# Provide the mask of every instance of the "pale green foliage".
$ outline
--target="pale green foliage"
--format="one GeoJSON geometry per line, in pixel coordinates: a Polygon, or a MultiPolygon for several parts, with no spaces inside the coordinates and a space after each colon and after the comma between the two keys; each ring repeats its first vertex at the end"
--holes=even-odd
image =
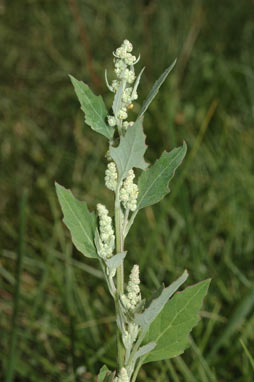
{"type": "Polygon", "coordinates": [[[85,114],[85,122],[95,131],[109,139],[109,149],[106,156],[109,161],[105,174],[105,186],[114,192],[114,217],[110,216],[107,207],[100,203],[97,204],[97,221],[94,213],[90,213],[85,202],[81,202],[75,199],[70,190],[56,184],[57,195],[64,214],[64,221],[71,233],[73,242],[79,251],[88,257],[93,257],[99,260],[110,293],[114,300],[116,309],[118,364],[118,372],[110,372],[106,366],[102,367],[98,376],[98,382],[135,382],[140,367],[143,363],[166,359],[181,354],[188,344],[188,335],[198,321],[198,314],[209,285],[209,279],[187,289],[171,298],[186,280],[188,276],[187,270],[167,288],[162,287],[146,302],[141,296],[142,289],[140,281],[138,264],[134,265],[130,274],[127,286],[124,285],[124,260],[127,253],[124,249],[125,238],[139,210],[159,202],[169,191],[168,185],[185,156],[187,148],[185,143],[169,152],[163,152],[160,158],[149,167],[144,158],[147,147],[143,130],[143,115],[169,73],[173,69],[175,62],[166,70],[155,83],[140,111],[135,122],[126,122],[128,107],[132,107],[131,102],[137,99],[137,90],[143,69],[135,80],[134,66],[137,62],[136,57],[130,54],[133,48],[127,39],[114,53],[115,72],[117,77],[109,86],[106,73],[107,87],[115,94],[112,108],[114,115],[109,115],[101,97],[95,96],[86,84],[71,77],[82,110],[85,114]],[[134,169],[143,170],[136,185],[133,181],[135,176],[134,169]]]}
{"type": "Polygon", "coordinates": [[[124,259],[127,253],[126,250],[125,252],[119,253],[109,259],[106,259],[106,263],[109,270],[110,271],[119,267],[121,263],[124,259]]]}
{"type": "Polygon", "coordinates": [[[145,345],[140,347],[135,354],[133,359],[134,363],[141,357],[142,357],[148,353],[150,353],[157,345],[157,343],[155,342],[151,342],[145,345]]]}
{"type": "Polygon", "coordinates": [[[112,158],[115,162],[117,166],[119,178],[119,181],[128,175],[128,171],[134,167],[137,168],[144,169],[147,167],[147,163],[144,160],[143,156],[147,148],[145,141],[145,136],[143,132],[142,125],[143,120],[139,118],[134,125],[127,129],[126,135],[120,137],[120,143],[118,147],[110,146],[110,154],[112,158]]]}

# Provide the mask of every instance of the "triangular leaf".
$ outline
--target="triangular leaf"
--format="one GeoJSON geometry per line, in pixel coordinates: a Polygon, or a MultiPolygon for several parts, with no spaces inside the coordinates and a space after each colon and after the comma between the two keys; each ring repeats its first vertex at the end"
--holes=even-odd
{"type": "Polygon", "coordinates": [[[119,180],[121,180],[128,175],[128,171],[134,167],[144,169],[147,167],[147,163],[144,160],[143,156],[147,148],[145,141],[145,136],[143,132],[142,125],[142,118],[135,122],[133,126],[128,127],[126,134],[120,138],[120,143],[118,147],[110,147],[110,154],[112,158],[115,162],[117,166],[119,176],[119,180]]]}
{"type": "Polygon", "coordinates": [[[70,75],[70,78],[74,87],[77,96],[81,105],[81,109],[85,114],[85,122],[95,131],[105,136],[106,138],[111,139],[114,134],[114,129],[106,124],[105,119],[108,113],[104,103],[101,96],[97,96],[93,94],[93,93],[87,85],[81,81],[79,81],[70,75]]]}
{"type": "Polygon", "coordinates": [[[81,202],[74,197],[71,191],[56,183],[56,190],[57,194],[64,216],[63,220],[65,224],[71,232],[72,240],[77,249],[87,257],[98,257],[94,244],[94,238],[96,226],[96,218],[94,213],[90,213],[85,202],[81,202]]]}
{"type": "Polygon", "coordinates": [[[188,344],[188,335],[192,329],[198,322],[200,318],[198,315],[211,280],[206,280],[188,288],[181,292],[176,293],[174,297],[168,301],[161,312],[153,322],[149,328],[145,337],[144,342],[150,343],[152,341],[156,342],[157,344],[156,348],[143,359],[143,363],[167,359],[177,356],[183,353],[188,344]]]}
{"type": "Polygon", "coordinates": [[[141,174],[139,178],[138,185],[139,193],[137,203],[137,209],[141,209],[147,206],[153,205],[158,202],[169,192],[168,183],[172,179],[177,168],[181,163],[186,153],[187,149],[186,143],[184,142],[183,146],[174,149],[170,152],[163,152],[161,156],[154,164],[141,174]]]}
{"type": "MultiPolygon", "coordinates": [[[[163,289],[159,297],[155,298],[151,303],[145,310],[145,311],[141,313],[135,314],[134,320],[136,324],[138,324],[141,328],[143,333],[146,332],[151,324],[163,309],[168,300],[185,281],[188,277],[188,272],[185,270],[183,274],[174,282],[168,287],[163,289]]],[[[151,342],[157,342],[152,340],[151,342]]]]}
{"type": "Polygon", "coordinates": [[[154,84],[148,96],[144,102],[140,111],[138,115],[138,119],[139,118],[143,115],[154,98],[157,94],[159,90],[160,87],[174,67],[176,63],[176,58],[173,63],[165,70],[159,78],[154,84]]]}
{"type": "Polygon", "coordinates": [[[106,376],[108,372],[110,372],[107,366],[105,365],[101,367],[97,380],[97,382],[104,382],[106,376]]]}

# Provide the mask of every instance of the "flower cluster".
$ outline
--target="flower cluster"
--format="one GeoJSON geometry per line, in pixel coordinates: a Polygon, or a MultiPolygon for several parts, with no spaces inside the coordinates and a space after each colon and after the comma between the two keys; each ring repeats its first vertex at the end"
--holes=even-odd
{"type": "Polygon", "coordinates": [[[122,203],[125,209],[128,209],[132,211],[135,211],[137,207],[138,187],[133,181],[135,177],[135,175],[133,169],[130,169],[127,177],[124,181],[120,191],[120,200],[122,203]]]}
{"type": "Polygon", "coordinates": [[[123,127],[125,131],[126,131],[128,127],[133,126],[134,122],[130,121],[132,122],[124,121],[123,123],[123,127]]]}
{"type": "Polygon", "coordinates": [[[134,310],[137,305],[141,300],[141,296],[139,284],[140,284],[139,271],[139,267],[138,265],[134,265],[132,269],[129,277],[129,281],[127,287],[127,291],[128,291],[127,295],[123,295],[121,298],[123,303],[126,308],[130,310],[134,310]]]}
{"type": "Polygon", "coordinates": [[[113,191],[117,190],[116,189],[117,183],[117,171],[116,166],[114,162],[109,162],[107,168],[105,172],[105,184],[107,188],[113,191]]]}
{"type": "Polygon", "coordinates": [[[115,237],[114,232],[112,226],[112,220],[110,216],[108,215],[108,211],[106,207],[105,206],[101,204],[97,204],[97,208],[99,219],[99,229],[101,243],[100,241],[100,247],[98,251],[99,256],[105,259],[112,257],[114,248],[115,246],[115,237]]]}
{"type": "Polygon", "coordinates": [[[133,66],[136,62],[137,61],[135,56],[130,53],[133,49],[132,45],[128,40],[124,40],[121,46],[113,53],[115,57],[115,71],[116,75],[119,80],[124,80],[129,83],[132,84],[135,79],[135,75],[134,71],[133,66]]]}
{"type": "MultiPolygon", "coordinates": [[[[137,83],[133,87],[132,85],[136,77],[135,75],[134,66],[138,61],[135,56],[131,54],[133,47],[131,43],[127,40],[124,40],[121,46],[113,52],[114,58],[114,64],[115,66],[114,71],[116,75],[117,79],[113,81],[110,86],[107,81],[108,88],[113,92],[116,93],[121,85],[121,101],[118,109],[114,112],[114,116],[108,115],[108,124],[113,127],[117,125],[128,118],[128,109],[131,109],[133,107],[132,102],[138,98],[137,93],[137,83]]],[[[130,122],[126,122],[124,126],[125,130],[129,126],[130,122]]]]}
{"type": "Polygon", "coordinates": [[[122,369],[121,367],[120,373],[119,371],[118,377],[114,378],[113,382],[128,382],[130,381],[127,373],[127,370],[123,367],[122,369]]]}
{"type": "Polygon", "coordinates": [[[128,324],[128,328],[122,337],[123,343],[126,349],[130,349],[133,344],[136,340],[138,335],[139,330],[139,326],[133,322],[129,322],[128,324]]]}

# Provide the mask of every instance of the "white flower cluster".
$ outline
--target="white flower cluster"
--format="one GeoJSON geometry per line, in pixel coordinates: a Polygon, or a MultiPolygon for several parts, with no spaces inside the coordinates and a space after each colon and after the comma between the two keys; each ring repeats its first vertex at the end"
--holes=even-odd
{"type": "Polygon", "coordinates": [[[108,211],[106,207],[105,206],[101,204],[97,204],[97,208],[99,219],[99,230],[101,242],[98,251],[99,256],[105,259],[112,257],[114,248],[115,246],[115,237],[114,232],[112,226],[112,220],[110,216],[108,215],[108,211]]]}
{"type": "Polygon", "coordinates": [[[113,191],[117,190],[116,189],[117,183],[117,171],[116,166],[114,162],[109,162],[107,168],[105,172],[105,184],[107,188],[113,191]]]}
{"type": "Polygon", "coordinates": [[[116,124],[116,120],[114,116],[110,116],[109,114],[108,118],[108,122],[109,126],[114,127],[116,124]]]}
{"type": "Polygon", "coordinates": [[[121,367],[120,373],[119,371],[118,377],[114,378],[114,381],[112,382],[129,382],[130,380],[127,373],[127,370],[123,367],[122,369],[121,367]]]}
{"type": "Polygon", "coordinates": [[[133,322],[129,322],[128,325],[128,329],[124,334],[122,338],[124,345],[126,349],[131,348],[131,347],[136,340],[138,335],[139,330],[139,326],[133,322]]]}
{"type": "Polygon", "coordinates": [[[132,310],[134,310],[136,306],[141,300],[141,296],[139,284],[140,284],[139,271],[139,267],[138,265],[134,265],[132,269],[129,277],[129,281],[127,287],[127,291],[128,291],[127,295],[125,295],[121,296],[122,301],[126,308],[132,310]]]}
{"type": "Polygon", "coordinates": [[[133,66],[136,62],[137,61],[135,56],[130,53],[133,49],[132,45],[128,40],[124,40],[121,46],[113,53],[115,57],[115,72],[118,79],[123,80],[131,84],[134,81],[135,77],[133,66]]]}
{"type": "Polygon", "coordinates": [[[123,123],[123,127],[126,131],[127,129],[127,128],[134,125],[134,122],[132,122],[124,121],[123,123]]]}
{"type": "Polygon", "coordinates": [[[131,211],[135,211],[137,207],[138,187],[133,181],[135,177],[135,175],[133,169],[130,169],[127,177],[124,181],[120,191],[120,200],[125,208],[131,210],[131,211]]]}
{"type": "MultiPolygon", "coordinates": [[[[133,47],[131,43],[127,40],[124,40],[121,46],[113,52],[114,58],[115,69],[114,69],[117,79],[113,81],[109,88],[112,92],[116,93],[122,83],[121,104],[116,116],[108,116],[108,124],[112,127],[116,126],[118,118],[121,121],[126,120],[128,116],[128,109],[132,108],[132,102],[138,98],[136,90],[137,86],[130,86],[134,81],[136,77],[135,75],[134,66],[138,61],[135,56],[131,54],[133,47]]],[[[125,129],[129,126],[125,123],[125,129]]]]}

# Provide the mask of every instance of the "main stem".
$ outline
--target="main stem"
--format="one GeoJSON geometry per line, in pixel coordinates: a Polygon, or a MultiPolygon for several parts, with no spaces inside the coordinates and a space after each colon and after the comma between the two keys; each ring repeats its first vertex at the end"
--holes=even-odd
{"type": "MultiPolygon", "coordinates": [[[[119,184],[116,191],[115,204],[115,224],[116,246],[116,253],[121,253],[124,249],[124,242],[122,228],[122,222],[121,209],[119,197],[120,184],[119,184]]],[[[123,260],[120,265],[117,269],[117,294],[115,302],[116,306],[116,314],[119,314],[119,296],[124,293],[124,265],[123,260]]],[[[117,327],[117,343],[118,361],[118,365],[119,371],[124,365],[125,353],[125,349],[122,343],[120,330],[117,327]]]]}

